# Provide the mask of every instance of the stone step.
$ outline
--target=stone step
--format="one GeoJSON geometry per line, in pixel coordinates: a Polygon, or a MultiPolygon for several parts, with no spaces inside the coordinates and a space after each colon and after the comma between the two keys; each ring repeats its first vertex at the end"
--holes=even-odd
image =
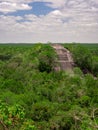
{"type": "Polygon", "coordinates": [[[59,58],[58,56],[59,60],[63,60],[67,61],[68,59],[68,57],[66,56],[59,56],[59,58]]]}
{"type": "Polygon", "coordinates": [[[64,70],[70,70],[72,68],[72,64],[71,66],[70,62],[62,62],[60,65],[63,71],[64,70]]]}
{"type": "Polygon", "coordinates": [[[59,60],[63,60],[68,61],[68,57],[58,57],[59,60]]]}

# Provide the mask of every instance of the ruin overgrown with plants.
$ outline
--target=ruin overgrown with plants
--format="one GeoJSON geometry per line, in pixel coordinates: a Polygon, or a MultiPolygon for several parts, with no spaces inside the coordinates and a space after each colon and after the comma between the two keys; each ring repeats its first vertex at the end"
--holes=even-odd
{"type": "Polygon", "coordinates": [[[52,48],[50,44],[44,44],[38,43],[40,44],[29,44],[31,45],[25,44],[24,45],[18,44],[10,44],[0,45],[0,130],[97,130],[98,128],[98,44],[94,45],[66,44],[61,45],[70,50],[74,59],[75,65],[73,69],[73,73],[69,73],[65,71],[59,70],[61,71],[54,71],[55,63],[56,58],[57,60],[57,55],[53,48],[52,48]]]}

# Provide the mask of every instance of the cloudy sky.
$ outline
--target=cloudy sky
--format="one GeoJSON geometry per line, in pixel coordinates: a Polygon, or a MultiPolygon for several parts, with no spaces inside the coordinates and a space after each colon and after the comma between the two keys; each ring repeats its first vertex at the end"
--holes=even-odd
{"type": "Polygon", "coordinates": [[[4,43],[5,42],[32,42],[30,43],[39,42],[49,42],[47,41],[54,42],[84,42],[84,43],[88,42],[93,43],[97,42],[98,44],[98,0],[0,0],[0,42],[4,43]]]}

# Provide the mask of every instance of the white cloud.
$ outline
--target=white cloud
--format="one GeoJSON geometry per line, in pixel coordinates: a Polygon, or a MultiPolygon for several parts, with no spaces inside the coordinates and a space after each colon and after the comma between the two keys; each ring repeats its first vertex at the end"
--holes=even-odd
{"type": "Polygon", "coordinates": [[[29,7],[28,3],[37,1],[46,2],[50,2],[52,3],[47,5],[53,7],[51,8],[56,8],[55,10],[46,15],[37,16],[33,14],[30,14],[22,16],[16,16],[18,17],[7,15],[1,15],[0,18],[0,42],[40,42],[48,42],[46,41],[58,42],[98,42],[98,9],[97,4],[98,6],[98,0],[86,0],[88,1],[82,0],[18,0],[14,0],[14,3],[13,0],[0,0],[2,3],[2,1],[6,3],[11,3],[11,5],[6,9],[10,10],[8,11],[3,10],[4,9],[6,8],[2,7],[2,12],[9,12],[18,10],[23,9],[29,9],[29,7]],[[19,5],[18,7],[16,6],[19,5]]]}
{"type": "Polygon", "coordinates": [[[0,5],[0,12],[6,13],[18,11],[16,10],[29,10],[33,8],[28,5],[29,4],[20,3],[22,4],[18,3],[20,4],[16,3],[6,2],[1,2],[0,5]]]}
{"type": "Polygon", "coordinates": [[[29,10],[33,8],[30,6],[29,7],[29,3],[34,2],[46,2],[46,5],[51,7],[54,8],[60,8],[64,6],[66,0],[0,0],[0,12],[4,13],[5,15],[5,13],[14,12],[18,10],[29,10]]]}
{"type": "Polygon", "coordinates": [[[51,2],[50,4],[46,4],[49,6],[55,8],[63,8],[67,0],[41,0],[44,2],[51,2]]]}

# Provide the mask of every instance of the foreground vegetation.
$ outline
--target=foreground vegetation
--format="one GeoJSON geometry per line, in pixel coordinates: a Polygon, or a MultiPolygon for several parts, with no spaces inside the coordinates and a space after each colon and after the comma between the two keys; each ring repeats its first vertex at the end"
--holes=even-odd
{"type": "MultiPolygon", "coordinates": [[[[89,71],[87,63],[82,64],[81,57],[82,56],[76,48],[80,48],[80,46],[76,47],[71,46],[67,46],[72,52],[77,64],[81,68],[75,67],[73,75],[66,72],[58,71],[60,72],[55,72],[54,69],[56,57],[57,57],[54,51],[50,45],[37,44],[35,45],[0,45],[0,130],[97,130],[98,128],[98,84],[97,71],[91,70],[96,75],[96,79],[92,74],[88,73],[84,75],[80,68],[85,69],[80,66],[86,66],[89,71]],[[77,54],[79,54],[78,57],[81,59],[77,59],[77,54]],[[73,51],[76,49],[78,51],[73,51]]],[[[92,52],[90,51],[96,58],[98,58],[96,52],[92,50],[92,52]]],[[[83,50],[85,55],[89,54],[89,52],[83,50]]],[[[90,61],[89,63],[94,63],[90,61]]]]}

